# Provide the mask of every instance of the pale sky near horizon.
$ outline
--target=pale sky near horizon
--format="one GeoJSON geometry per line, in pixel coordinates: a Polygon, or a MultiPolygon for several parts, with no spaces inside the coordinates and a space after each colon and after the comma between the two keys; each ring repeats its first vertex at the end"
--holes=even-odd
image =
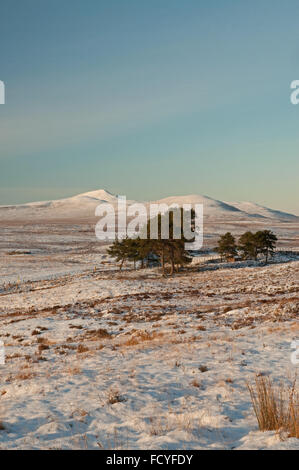
{"type": "Polygon", "coordinates": [[[274,208],[299,214],[299,107],[290,103],[290,83],[299,78],[299,2],[294,0],[238,0],[215,0],[208,2],[197,0],[153,0],[149,2],[133,0],[1,0],[0,23],[0,79],[6,84],[6,104],[0,106],[0,204],[11,204],[64,197],[101,188],[135,199],[157,199],[165,196],[198,193],[224,200],[249,200],[274,208]]]}

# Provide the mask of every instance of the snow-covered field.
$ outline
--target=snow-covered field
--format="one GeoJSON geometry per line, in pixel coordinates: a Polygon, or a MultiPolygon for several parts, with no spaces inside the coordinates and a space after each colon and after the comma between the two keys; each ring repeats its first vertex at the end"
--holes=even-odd
{"type": "Polygon", "coordinates": [[[87,231],[77,232],[73,241],[77,251],[61,244],[61,236],[52,232],[52,242],[44,247],[38,236],[26,254],[24,248],[29,246],[24,238],[18,245],[12,237],[9,245],[2,243],[2,260],[0,272],[0,338],[5,344],[6,363],[0,366],[0,448],[67,449],[71,448],[120,449],[299,449],[298,438],[283,438],[274,432],[259,432],[246,384],[253,381],[256,374],[265,374],[289,384],[299,369],[291,361],[291,341],[299,338],[299,259],[263,266],[211,269],[206,264],[194,266],[194,271],[163,279],[156,269],[118,271],[101,246],[90,251],[81,241],[92,234],[87,231]]]}

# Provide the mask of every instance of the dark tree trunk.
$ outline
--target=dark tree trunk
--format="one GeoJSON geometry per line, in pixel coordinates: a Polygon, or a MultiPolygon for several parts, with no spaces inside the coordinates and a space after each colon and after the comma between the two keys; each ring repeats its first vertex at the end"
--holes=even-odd
{"type": "Polygon", "coordinates": [[[165,275],[165,260],[164,245],[161,252],[161,259],[162,273],[164,277],[165,275]]]}

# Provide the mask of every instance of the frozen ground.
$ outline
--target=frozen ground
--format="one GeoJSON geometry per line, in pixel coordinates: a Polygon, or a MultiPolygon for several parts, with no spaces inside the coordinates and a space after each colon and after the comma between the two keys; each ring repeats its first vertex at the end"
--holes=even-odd
{"type": "Polygon", "coordinates": [[[290,360],[292,340],[299,339],[299,261],[294,260],[269,266],[211,269],[207,266],[194,266],[194,271],[163,280],[156,270],[125,271],[120,274],[113,263],[105,256],[103,247],[84,244],[80,236],[93,238],[87,226],[85,232],[76,232],[73,243],[61,244],[61,234],[52,231],[52,245],[28,235],[30,241],[2,243],[2,263],[0,275],[0,339],[5,343],[6,363],[1,365],[0,394],[0,448],[59,449],[79,448],[114,449],[299,449],[298,439],[283,439],[273,432],[259,433],[245,382],[252,381],[257,373],[288,382],[293,379],[298,368],[290,360]]]}

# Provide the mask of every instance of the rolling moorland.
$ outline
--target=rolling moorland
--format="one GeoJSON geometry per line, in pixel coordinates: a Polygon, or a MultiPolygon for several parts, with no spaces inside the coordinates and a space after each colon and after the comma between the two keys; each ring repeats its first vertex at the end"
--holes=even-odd
{"type": "MultiPolygon", "coordinates": [[[[219,235],[229,230],[237,236],[246,230],[271,229],[278,235],[278,251],[267,267],[261,262],[223,263],[204,254],[194,259],[189,268],[173,277],[162,278],[158,268],[134,269],[129,262],[120,273],[117,263],[106,254],[107,245],[96,240],[94,210],[99,201],[115,202],[115,196],[101,190],[62,200],[0,207],[0,339],[5,345],[6,363],[1,365],[0,396],[0,448],[57,449],[81,448],[118,449],[299,449],[298,439],[281,430],[260,432],[247,387],[258,377],[270,378],[276,383],[292,384],[299,367],[291,362],[291,342],[299,338],[299,255],[299,217],[248,203],[228,203],[201,196],[179,197],[180,202],[204,202],[204,250],[213,249],[219,235]]],[[[169,203],[178,198],[166,198],[169,203]]]]}

